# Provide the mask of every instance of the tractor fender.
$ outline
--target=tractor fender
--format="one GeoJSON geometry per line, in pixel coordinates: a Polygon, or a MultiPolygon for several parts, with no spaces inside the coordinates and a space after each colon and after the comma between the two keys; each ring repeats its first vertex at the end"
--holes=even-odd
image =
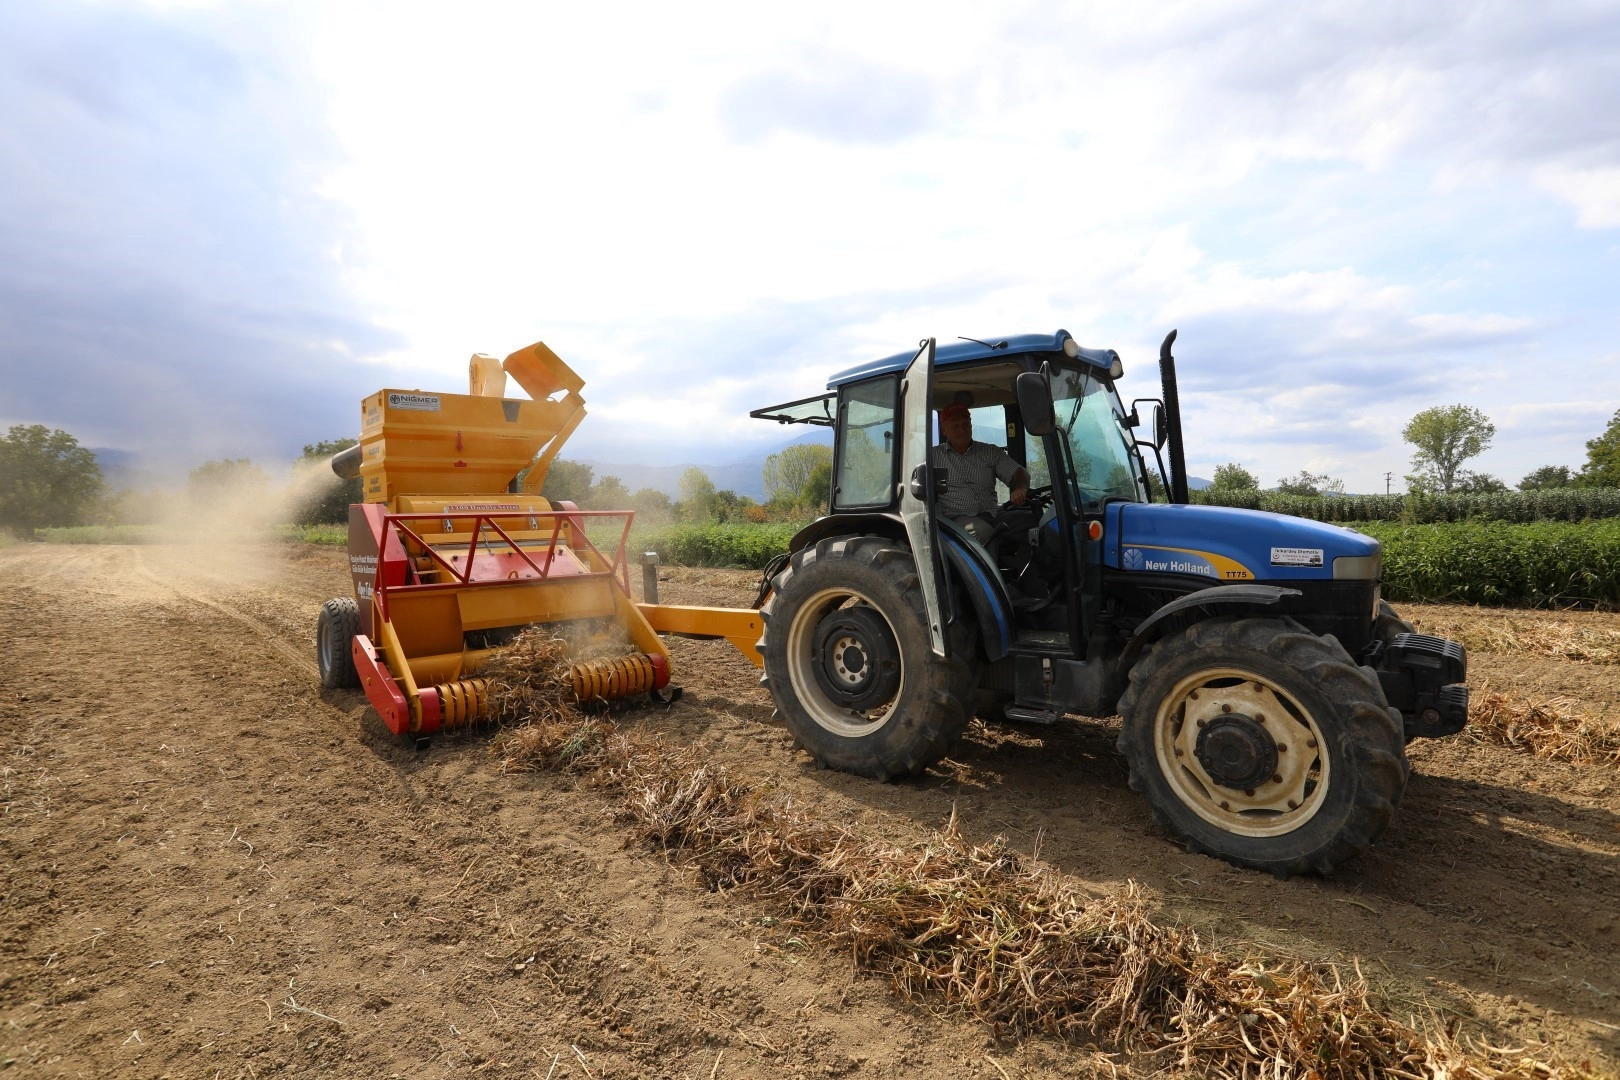
{"type": "Polygon", "coordinates": [[[962,527],[942,515],[939,519],[939,532],[948,563],[955,572],[953,585],[959,590],[967,593],[976,617],[987,659],[993,662],[1004,658],[1010,650],[1012,639],[1012,603],[992,557],[962,527]]]}
{"type": "Polygon", "coordinates": [[[823,539],[834,536],[874,535],[883,537],[905,545],[909,544],[902,519],[895,513],[867,513],[830,515],[819,518],[798,531],[789,542],[788,551],[794,553],[823,539]]]}
{"type": "Polygon", "coordinates": [[[1142,621],[1120,655],[1117,670],[1127,672],[1145,647],[1164,633],[1178,626],[1176,616],[1194,609],[1203,609],[1206,617],[1216,609],[1236,606],[1271,605],[1288,596],[1301,596],[1300,590],[1262,584],[1246,583],[1211,587],[1186,594],[1163,605],[1142,621]]]}
{"type": "MultiPolygon", "coordinates": [[[[946,518],[939,517],[939,528],[947,565],[953,570],[952,580],[953,592],[966,592],[976,617],[987,657],[993,661],[1006,657],[1011,647],[1012,606],[1004,585],[987,553],[960,526],[946,518]]],[[[804,527],[790,540],[789,551],[795,552],[828,537],[862,535],[880,536],[905,546],[910,545],[902,519],[895,513],[831,514],[804,527]]]]}

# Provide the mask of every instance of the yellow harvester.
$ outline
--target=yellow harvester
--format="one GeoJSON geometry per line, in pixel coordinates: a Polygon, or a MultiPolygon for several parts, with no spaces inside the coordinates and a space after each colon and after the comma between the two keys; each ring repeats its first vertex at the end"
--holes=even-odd
{"type": "Polygon", "coordinates": [[[672,673],[660,631],[730,639],[757,664],[760,624],[757,611],[636,604],[630,592],[627,547],[632,511],[581,510],[569,502],[553,504],[539,494],[552,460],[584,416],[583,381],[542,342],[497,359],[480,354],[471,358],[469,394],[384,389],[363,400],[360,443],[332,459],[338,476],[362,479],[365,500],[350,507],[349,555],[354,594],[325,603],[316,629],[320,673],[324,687],[361,686],[392,732],[421,738],[476,722],[486,713],[486,686],[476,672],[493,651],[530,625],[552,625],[570,642],[618,639],[632,651],[573,664],[574,693],[582,701],[617,699],[643,693],[662,698],[672,673]],[[526,399],[503,396],[508,375],[530,396],[526,399]]]}

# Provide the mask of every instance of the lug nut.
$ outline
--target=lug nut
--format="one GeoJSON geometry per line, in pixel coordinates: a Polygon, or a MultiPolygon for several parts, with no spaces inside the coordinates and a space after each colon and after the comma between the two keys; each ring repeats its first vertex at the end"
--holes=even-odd
{"type": "Polygon", "coordinates": [[[1287,745],[1284,743],[1277,743],[1276,746],[1276,750],[1280,753],[1287,752],[1287,745]]]}
{"type": "Polygon", "coordinates": [[[1220,804],[1221,809],[1230,811],[1230,806],[1229,802],[1223,801],[1220,804]]]}
{"type": "Polygon", "coordinates": [[[1225,703],[1221,703],[1221,709],[1222,713],[1230,713],[1232,710],[1232,705],[1225,703]]]}
{"type": "Polygon", "coordinates": [[[1307,746],[1313,749],[1317,748],[1318,744],[1316,738],[1311,738],[1307,740],[1307,746]]]}
{"type": "Polygon", "coordinates": [[[1249,788],[1244,790],[1247,797],[1253,797],[1255,793],[1255,789],[1249,788]]]}
{"type": "Polygon", "coordinates": [[[1287,804],[1288,808],[1292,810],[1298,808],[1300,804],[1296,801],[1291,799],[1287,800],[1287,804]]]}
{"type": "Polygon", "coordinates": [[[1281,783],[1283,779],[1280,773],[1274,773],[1271,778],[1271,782],[1276,783],[1281,783]]]}

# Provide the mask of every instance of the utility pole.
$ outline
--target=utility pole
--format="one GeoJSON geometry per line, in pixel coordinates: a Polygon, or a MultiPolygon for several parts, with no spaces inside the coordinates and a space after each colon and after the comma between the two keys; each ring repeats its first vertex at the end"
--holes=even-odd
{"type": "Polygon", "coordinates": [[[1391,487],[1392,471],[1386,471],[1384,475],[1386,482],[1386,495],[1391,493],[1390,489],[1391,487]]]}

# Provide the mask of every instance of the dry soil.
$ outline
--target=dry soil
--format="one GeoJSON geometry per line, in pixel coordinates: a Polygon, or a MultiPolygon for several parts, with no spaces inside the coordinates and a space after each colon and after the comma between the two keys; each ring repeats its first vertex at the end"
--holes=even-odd
{"type": "MultiPolygon", "coordinates": [[[[442,740],[423,752],[389,734],[358,692],[321,692],[314,673],[312,631],[320,602],[349,588],[341,551],[298,545],[92,547],[17,545],[0,554],[0,1075],[107,1077],[436,1076],[615,1077],[899,1076],[1062,1077],[1128,1069],[1087,1049],[1038,1038],[1004,1043],[979,1024],[901,1001],[842,957],[783,934],[747,899],[715,893],[659,855],[627,845],[597,792],[565,776],[500,774],[485,734],[442,740]]],[[[1620,1059],[1620,777],[1612,767],[1550,763],[1464,737],[1412,746],[1413,776],[1397,820],[1374,849],[1329,879],[1276,880],[1183,852],[1128,789],[1110,722],[1067,720],[1053,727],[975,727],[951,757],[921,777],[889,786],[815,769],[774,720],[753,668],[726,644],[673,642],[683,699],[670,710],[636,709],[619,717],[700,745],[747,777],[814,804],[827,817],[901,844],[923,839],[955,810],[969,840],[998,837],[1103,891],[1137,881],[1163,908],[1221,947],[1358,964],[1392,1011],[1458,1019],[1499,1042],[1544,1041],[1606,1069],[1620,1059]]],[[[1525,694],[1569,695],[1620,722],[1620,666],[1476,651],[1470,681],[1525,694]]],[[[755,575],[725,571],[665,570],[663,600],[746,605],[755,575]]],[[[1411,608],[1416,619],[1501,620],[1501,612],[1411,608]]],[[[1582,621],[1620,629],[1620,616],[1584,615],[1582,621]]]]}

